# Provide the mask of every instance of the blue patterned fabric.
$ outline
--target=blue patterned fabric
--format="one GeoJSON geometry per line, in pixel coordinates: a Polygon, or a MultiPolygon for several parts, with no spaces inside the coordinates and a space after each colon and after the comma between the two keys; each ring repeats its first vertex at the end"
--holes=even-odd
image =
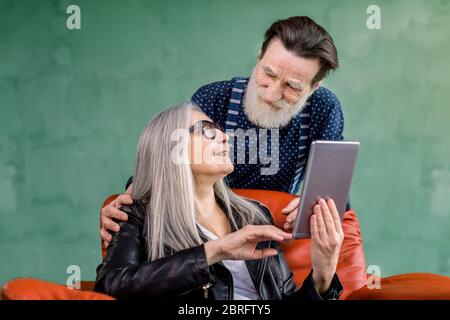
{"type": "Polygon", "coordinates": [[[288,125],[275,132],[257,127],[249,121],[243,110],[243,104],[248,78],[235,77],[228,81],[215,82],[201,87],[191,98],[192,102],[199,106],[213,121],[218,122],[229,132],[240,129],[245,132],[252,129],[256,134],[256,139],[245,139],[240,141],[241,148],[245,148],[245,154],[238,158],[239,139],[229,140],[233,149],[232,159],[236,169],[226,178],[230,188],[244,188],[274,190],[288,192],[293,194],[297,193],[304,174],[309,148],[312,141],[317,140],[343,140],[344,118],[338,98],[329,90],[323,87],[318,88],[309,98],[303,110],[290,121],[288,125]],[[260,151],[261,139],[268,140],[262,152],[275,160],[278,156],[278,170],[273,174],[262,174],[262,168],[268,169],[274,164],[260,158],[260,151]],[[272,152],[270,142],[278,137],[279,147],[272,152]]]}

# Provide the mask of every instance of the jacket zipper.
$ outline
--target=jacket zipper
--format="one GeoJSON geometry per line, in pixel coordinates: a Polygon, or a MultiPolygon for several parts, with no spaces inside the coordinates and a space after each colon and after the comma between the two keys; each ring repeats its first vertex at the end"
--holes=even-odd
{"type": "MultiPolygon", "coordinates": [[[[204,295],[204,299],[208,299],[209,295],[209,288],[213,285],[211,284],[213,283],[209,282],[202,286],[204,295]]],[[[210,268],[211,275],[213,279],[214,282],[215,280],[214,272],[214,268],[212,265],[210,268]]]]}
{"type": "Polygon", "coordinates": [[[209,294],[208,289],[212,286],[215,281],[214,273],[212,272],[211,274],[212,278],[212,282],[210,281],[205,284],[198,287],[193,288],[178,295],[181,296],[182,296],[192,292],[199,289],[203,289],[204,293],[204,297],[206,300],[209,296],[209,294]]]}
{"type": "Polygon", "coordinates": [[[199,289],[203,288],[205,291],[205,288],[208,288],[212,286],[211,282],[208,282],[207,284],[196,287],[183,292],[177,295],[179,296],[183,296],[192,292],[199,289]]]}
{"type": "Polygon", "coordinates": [[[208,299],[209,295],[209,290],[207,290],[211,287],[211,283],[209,282],[202,287],[204,291],[204,299],[208,299]]]}

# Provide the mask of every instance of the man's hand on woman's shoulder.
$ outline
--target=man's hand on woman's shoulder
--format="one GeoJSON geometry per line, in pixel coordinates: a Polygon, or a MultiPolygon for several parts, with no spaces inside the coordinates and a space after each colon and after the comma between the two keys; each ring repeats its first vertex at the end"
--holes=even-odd
{"type": "Polygon", "coordinates": [[[132,205],[133,201],[130,195],[126,193],[120,195],[114,200],[109,204],[101,209],[101,227],[100,232],[101,238],[104,242],[106,248],[112,239],[112,233],[120,230],[119,224],[112,219],[115,219],[121,221],[127,221],[128,215],[124,212],[118,209],[124,205],[132,205]]]}

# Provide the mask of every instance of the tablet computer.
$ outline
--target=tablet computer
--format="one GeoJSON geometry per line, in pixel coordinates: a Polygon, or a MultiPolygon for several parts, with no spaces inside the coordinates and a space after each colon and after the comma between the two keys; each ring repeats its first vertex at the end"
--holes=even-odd
{"type": "Polygon", "coordinates": [[[320,140],[312,142],[309,154],[305,173],[305,177],[300,197],[300,203],[292,231],[294,239],[307,238],[311,237],[310,230],[310,218],[312,214],[314,205],[317,204],[319,198],[329,199],[333,199],[342,221],[342,217],[345,212],[346,204],[348,200],[351,183],[359,147],[359,142],[351,141],[323,141],[320,140]]]}

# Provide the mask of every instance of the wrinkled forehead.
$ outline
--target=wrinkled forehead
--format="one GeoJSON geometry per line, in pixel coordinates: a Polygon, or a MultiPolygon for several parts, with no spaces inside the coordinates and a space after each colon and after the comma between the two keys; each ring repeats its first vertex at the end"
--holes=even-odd
{"type": "Polygon", "coordinates": [[[278,74],[281,74],[294,80],[298,80],[305,83],[310,83],[320,69],[320,61],[316,58],[307,58],[301,57],[286,49],[279,39],[274,39],[269,45],[259,63],[261,67],[268,67],[278,74]]]}

